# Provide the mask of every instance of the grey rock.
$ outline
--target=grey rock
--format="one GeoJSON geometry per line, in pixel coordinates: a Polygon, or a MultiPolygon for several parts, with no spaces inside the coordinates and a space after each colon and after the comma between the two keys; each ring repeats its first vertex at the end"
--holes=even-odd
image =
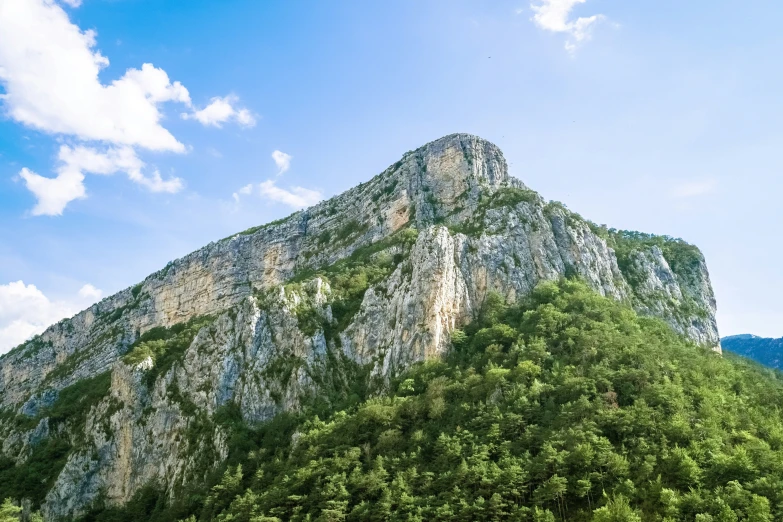
{"type": "MultiPolygon", "coordinates": [[[[50,328],[44,334],[0,358],[0,406],[31,417],[43,414],[61,389],[81,379],[111,370],[111,392],[91,410],[81,438],[87,441],[73,451],[42,506],[47,520],[64,520],[80,515],[100,496],[112,505],[127,502],[142,486],[155,481],[172,494],[190,482],[204,479],[204,460],[217,467],[227,454],[226,433],[208,419],[223,407],[235,407],[246,422],[259,422],[301,406],[303,400],[329,385],[326,368],[338,360],[337,376],[348,379],[353,366],[366,366],[378,387],[415,362],[443,355],[450,347],[452,332],[475,318],[489,292],[498,292],[511,301],[526,296],[540,282],[573,275],[581,277],[600,294],[631,304],[641,313],[661,318],[696,343],[720,350],[713,294],[703,259],[686,272],[675,273],[659,247],[643,247],[633,252],[625,273],[619,267],[611,237],[561,205],[549,203],[508,174],[506,162],[497,147],[472,135],[450,135],[409,153],[374,179],[288,218],[226,238],[175,261],[141,282],[50,328]],[[315,275],[318,269],[354,255],[402,257],[390,274],[365,292],[358,310],[344,329],[331,338],[322,326],[334,324],[334,292],[327,279],[315,275]],[[214,317],[198,333],[182,357],[148,387],[143,376],[153,368],[152,358],[130,366],[121,357],[141,334],[156,326],[171,326],[201,316],[214,317]],[[410,247],[388,240],[408,228],[416,228],[410,247]],[[390,243],[370,254],[367,247],[390,243]]],[[[18,429],[12,420],[0,425],[2,453],[23,463],[30,443],[44,439],[52,429],[44,418],[32,432],[18,429]]]]}

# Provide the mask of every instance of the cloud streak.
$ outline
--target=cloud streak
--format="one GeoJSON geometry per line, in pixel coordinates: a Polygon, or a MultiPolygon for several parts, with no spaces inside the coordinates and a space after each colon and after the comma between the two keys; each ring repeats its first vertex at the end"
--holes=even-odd
{"type": "Polygon", "coordinates": [[[220,128],[226,122],[233,121],[242,126],[249,128],[255,126],[256,122],[255,118],[249,110],[245,108],[237,108],[238,98],[232,94],[225,97],[213,97],[208,105],[200,110],[195,110],[190,113],[182,113],[181,117],[186,120],[190,119],[195,120],[205,126],[210,126],[220,128]]]}
{"type": "Polygon", "coordinates": [[[278,169],[278,176],[281,175],[290,169],[291,162],[292,156],[276,149],[271,155],[278,169]]]}
{"type": "Polygon", "coordinates": [[[164,180],[154,168],[150,175],[145,175],[146,164],[139,158],[132,147],[111,147],[101,151],[95,148],[81,146],[73,147],[62,145],[58,154],[59,165],[57,169],[57,176],[53,178],[44,177],[26,168],[21,169],[20,175],[27,187],[37,197],[37,203],[32,210],[32,215],[47,215],[54,216],[61,215],[69,202],[86,197],[86,190],[84,184],[85,174],[110,175],[123,171],[130,180],[154,192],[176,193],[184,187],[181,179],[174,177],[164,180]]]}
{"type": "Polygon", "coordinates": [[[295,209],[299,209],[311,206],[320,201],[323,197],[321,192],[297,186],[289,187],[288,190],[278,187],[274,180],[267,180],[259,184],[261,197],[268,200],[284,204],[295,209]]]}
{"type": "Polygon", "coordinates": [[[678,199],[687,199],[702,196],[710,193],[714,191],[717,185],[715,180],[709,179],[708,180],[692,181],[683,182],[673,187],[670,193],[671,197],[678,199]]]}
{"type": "Polygon", "coordinates": [[[241,200],[241,196],[248,195],[252,194],[253,184],[249,184],[242,187],[236,192],[232,193],[232,197],[238,206],[241,200]]]}
{"type": "MultiPolygon", "coordinates": [[[[257,185],[259,195],[264,199],[274,202],[283,204],[295,209],[299,209],[311,206],[323,199],[323,194],[319,191],[297,186],[292,186],[287,189],[278,186],[276,180],[268,179],[257,185]]],[[[274,150],[271,156],[278,169],[277,176],[279,177],[290,169],[292,156],[279,150],[274,150]]],[[[242,196],[251,195],[254,190],[254,184],[247,184],[231,195],[238,208],[241,202],[242,196]]]]}
{"type": "Polygon", "coordinates": [[[238,209],[244,196],[250,196],[255,193],[263,199],[271,202],[285,205],[294,209],[301,209],[314,205],[323,199],[323,194],[319,191],[298,186],[291,186],[287,188],[283,188],[277,185],[277,181],[273,179],[268,179],[258,184],[249,184],[242,187],[231,195],[236,205],[235,209],[238,209]]]}
{"type": "Polygon", "coordinates": [[[590,40],[594,26],[606,17],[600,14],[587,17],[580,17],[575,20],[571,20],[571,11],[579,4],[584,4],[588,0],[540,0],[539,4],[530,4],[534,14],[532,20],[540,29],[558,33],[564,33],[569,36],[565,43],[565,49],[572,54],[583,43],[590,40]]]}

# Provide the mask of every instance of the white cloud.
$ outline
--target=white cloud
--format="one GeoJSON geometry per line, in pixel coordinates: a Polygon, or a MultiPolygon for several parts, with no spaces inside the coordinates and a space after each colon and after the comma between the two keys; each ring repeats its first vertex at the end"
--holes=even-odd
{"type": "Polygon", "coordinates": [[[165,71],[145,63],[141,69],[130,69],[119,79],[106,86],[101,83],[98,74],[110,61],[95,49],[95,31],[84,31],[70,22],[68,16],[59,5],[43,0],[4,0],[0,5],[0,78],[6,90],[3,100],[8,115],[17,122],[49,133],[71,135],[83,140],[99,140],[118,144],[139,146],[150,150],[184,152],[185,148],[170,132],[160,125],[159,104],[166,101],[175,101],[189,104],[189,92],[178,82],[171,83],[165,71]]]}
{"type": "Polygon", "coordinates": [[[149,177],[144,175],[139,171],[128,171],[128,175],[131,180],[145,187],[152,192],[169,193],[178,193],[184,186],[180,178],[175,177],[164,180],[156,168],[149,177]]]}
{"type": "Polygon", "coordinates": [[[534,13],[533,20],[536,25],[542,29],[549,31],[569,34],[565,47],[569,52],[574,52],[579,45],[590,39],[593,26],[605,17],[601,15],[595,15],[588,17],[580,17],[575,20],[570,20],[570,14],[575,6],[586,2],[588,0],[540,0],[540,4],[530,4],[534,13]]]}
{"type": "Polygon", "coordinates": [[[235,107],[238,100],[237,96],[231,95],[223,97],[213,97],[205,108],[188,113],[181,113],[182,119],[194,119],[207,126],[221,127],[223,123],[232,120],[245,127],[253,127],[256,123],[255,119],[248,109],[238,109],[235,107]]]}
{"type": "Polygon", "coordinates": [[[236,115],[236,119],[238,123],[242,126],[247,127],[251,127],[255,126],[256,122],[255,118],[249,110],[245,108],[238,110],[236,115]]]}
{"type": "Polygon", "coordinates": [[[671,190],[671,197],[679,199],[691,198],[705,195],[714,191],[716,187],[716,183],[715,180],[702,180],[700,181],[692,181],[680,183],[671,190]]]}
{"type": "Polygon", "coordinates": [[[252,184],[248,184],[239,189],[238,191],[233,193],[232,196],[237,205],[240,203],[240,195],[250,195],[252,192],[253,186],[252,184]]]}
{"type": "Polygon", "coordinates": [[[103,292],[91,284],[87,283],[81,288],[78,293],[80,297],[96,302],[102,298],[103,292]]]}
{"type": "MultiPolygon", "coordinates": [[[[0,80],[5,92],[0,97],[5,112],[9,118],[27,127],[85,142],[98,142],[100,147],[75,147],[68,152],[61,149],[55,178],[47,178],[25,168],[18,173],[38,200],[32,214],[60,215],[70,201],[86,197],[84,173],[109,174],[122,170],[133,181],[154,192],[176,192],[182,188],[182,181],[176,178],[164,180],[156,169],[146,176],[143,172],[145,165],[137,156],[137,149],[185,153],[187,148],[162,125],[161,104],[177,103],[192,107],[189,91],[178,81],[172,82],[165,71],[148,63],[127,70],[120,78],[104,85],[98,75],[110,62],[96,47],[96,33],[91,30],[84,31],[72,23],[63,8],[52,0],[1,0],[0,5],[0,80]]],[[[236,97],[220,98],[229,104],[229,116],[241,125],[251,126],[256,122],[248,109],[235,109],[236,97]]],[[[208,111],[202,118],[215,122],[226,116],[208,111]]],[[[82,0],[60,0],[71,7],[78,7],[82,0]]]]}
{"type": "Polygon", "coordinates": [[[15,320],[0,328],[0,354],[7,352],[33,336],[42,332],[46,328],[23,320],[15,320]]]}
{"type": "Polygon", "coordinates": [[[32,211],[32,215],[61,215],[68,202],[86,197],[86,191],[83,183],[84,177],[81,172],[68,170],[61,171],[55,178],[48,178],[40,175],[24,167],[19,174],[25,182],[27,187],[37,198],[37,202],[32,211]]]}
{"type": "Polygon", "coordinates": [[[275,180],[267,180],[259,184],[260,193],[262,197],[273,201],[282,203],[296,209],[312,206],[323,198],[321,192],[296,186],[291,187],[287,190],[276,186],[275,180]]]}
{"type": "Polygon", "coordinates": [[[0,354],[5,352],[20,344],[34,335],[42,332],[50,325],[64,318],[69,317],[100,299],[102,291],[89,284],[85,284],[73,299],[58,301],[51,300],[33,284],[26,285],[22,280],[0,286],[0,354]]]}
{"type": "Polygon", "coordinates": [[[275,163],[278,168],[278,176],[286,172],[290,167],[292,156],[276,149],[271,156],[275,163]]]}
{"type": "Polygon", "coordinates": [[[86,190],[84,186],[84,174],[110,175],[119,172],[125,172],[129,179],[153,192],[162,192],[175,193],[182,189],[184,183],[178,178],[162,179],[158,171],[154,169],[150,177],[142,173],[146,166],[138,157],[133,147],[112,147],[103,151],[83,146],[71,147],[64,145],[59,150],[58,159],[60,163],[56,178],[48,178],[23,168],[20,174],[27,187],[36,197],[38,201],[32,211],[33,215],[61,215],[68,203],[74,200],[86,197],[86,190]]]}
{"type": "Polygon", "coordinates": [[[83,146],[71,147],[64,145],[59,149],[58,159],[66,166],[71,169],[97,174],[109,175],[115,173],[120,166],[129,167],[140,168],[141,162],[136,156],[132,148],[111,149],[104,154],[93,148],[83,146]]]}

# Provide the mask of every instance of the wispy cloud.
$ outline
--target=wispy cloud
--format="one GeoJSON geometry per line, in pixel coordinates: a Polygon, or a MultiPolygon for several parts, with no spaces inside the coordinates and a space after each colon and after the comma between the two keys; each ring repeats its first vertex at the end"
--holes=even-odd
{"type": "Polygon", "coordinates": [[[712,179],[707,180],[691,181],[683,182],[673,187],[670,193],[671,197],[678,199],[684,199],[702,196],[710,193],[714,191],[717,185],[716,181],[712,179]]]}
{"type": "Polygon", "coordinates": [[[84,184],[85,174],[109,175],[119,172],[124,172],[130,180],[154,192],[176,193],[184,187],[181,179],[174,177],[164,180],[156,168],[149,174],[144,174],[147,165],[139,158],[132,147],[110,147],[104,150],[82,146],[72,147],[62,145],[58,154],[59,165],[57,169],[57,176],[53,178],[44,177],[26,168],[21,169],[20,175],[27,187],[37,197],[37,203],[32,211],[32,215],[61,215],[69,202],[86,197],[86,190],[84,184]]]}
{"type": "Polygon", "coordinates": [[[249,184],[244,186],[237,191],[232,194],[232,197],[237,204],[241,203],[240,202],[241,195],[248,195],[252,194],[253,184],[249,184]]]}
{"type": "Polygon", "coordinates": [[[299,209],[311,206],[315,204],[323,199],[323,194],[319,191],[298,186],[291,186],[287,188],[278,187],[276,179],[269,179],[258,184],[249,184],[242,187],[233,193],[232,198],[234,201],[234,210],[239,209],[243,198],[255,194],[263,199],[276,203],[280,203],[295,209],[299,209]]]}
{"type": "Polygon", "coordinates": [[[304,208],[313,205],[324,198],[321,192],[297,186],[290,187],[286,190],[277,186],[275,180],[267,180],[259,184],[260,194],[262,198],[281,203],[296,209],[304,208]]]}
{"type": "Polygon", "coordinates": [[[256,122],[255,118],[247,108],[237,108],[238,98],[234,95],[230,95],[223,97],[213,97],[208,105],[200,110],[194,110],[189,113],[182,113],[182,119],[193,119],[206,126],[212,126],[220,128],[223,124],[229,121],[233,121],[244,127],[251,127],[255,126],[256,122]]]}
{"type": "Polygon", "coordinates": [[[289,170],[291,164],[292,156],[276,149],[271,155],[278,169],[278,176],[284,173],[289,170]]]}
{"type": "Polygon", "coordinates": [[[539,28],[556,33],[564,33],[568,35],[565,45],[566,51],[573,53],[582,44],[591,39],[593,26],[606,17],[600,14],[587,17],[581,17],[571,20],[571,12],[575,6],[586,2],[588,0],[540,0],[538,4],[530,4],[534,14],[532,20],[539,28]]]}
{"type": "MultiPolygon", "coordinates": [[[[239,209],[243,196],[252,195],[256,187],[261,198],[286,205],[296,209],[312,206],[323,198],[323,194],[319,191],[298,186],[291,186],[286,189],[278,186],[276,179],[268,179],[257,185],[251,184],[245,185],[231,195],[235,203],[235,209],[239,209]]],[[[274,150],[271,156],[278,170],[277,175],[279,177],[290,169],[292,156],[279,150],[274,150]]]]}

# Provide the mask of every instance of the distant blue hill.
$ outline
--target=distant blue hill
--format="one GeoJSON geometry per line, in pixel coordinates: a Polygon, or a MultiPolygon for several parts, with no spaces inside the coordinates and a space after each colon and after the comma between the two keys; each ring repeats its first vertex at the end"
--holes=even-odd
{"type": "Polygon", "coordinates": [[[776,339],[770,338],[764,338],[748,334],[729,336],[721,339],[721,345],[723,349],[751,359],[766,366],[778,369],[783,370],[783,338],[776,339]]]}

